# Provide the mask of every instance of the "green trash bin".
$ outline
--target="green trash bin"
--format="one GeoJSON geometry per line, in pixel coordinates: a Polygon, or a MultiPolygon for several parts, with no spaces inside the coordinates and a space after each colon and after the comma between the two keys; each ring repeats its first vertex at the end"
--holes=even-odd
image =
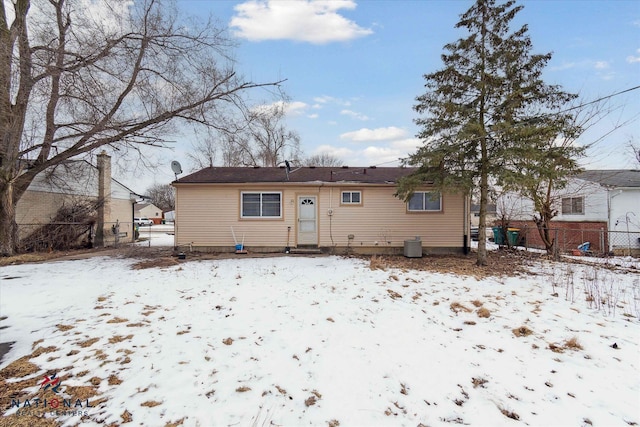
{"type": "Polygon", "coordinates": [[[515,246],[517,245],[519,233],[520,229],[514,228],[509,228],[507,231],[507,235],[508,241],[510,246],[515,246]]]}
{"type": "Polygon", "coordinates": [[[494,243],[500,245],[505,245],[505,241],[504,236],[502,231],[502,227],[493,227],[494,243]]]}

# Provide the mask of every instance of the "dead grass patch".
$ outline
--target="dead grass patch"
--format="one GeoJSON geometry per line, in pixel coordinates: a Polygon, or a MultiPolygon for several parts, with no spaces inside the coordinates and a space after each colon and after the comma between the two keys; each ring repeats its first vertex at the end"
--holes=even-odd
{"type": "Polygon", "coordinates": [[[18,359],[11,363],[0,371],[0,377],[8,379],[9,378],[20,378],[25,376],[34,374],[40,371],[39,367],[29,361],[30,356],[25,356],[18,359]]]}
{"type": "Polygon", "coordinates": [[[525,337],[530,335],[534,333],[532,330],[525,326],[521,326],[518,328],[516,328],[512,330],[513,334],[518,337],[525,337]]]}
{"type": "Polygon", "coordinates": [[[136,270],[140,269],[157,268],[162,268],[171,267],[177,265],[179,265],[179,261],[177,259],[170,257],[163,257],[161,258],[144,260],[132,265],[131,268],[136,270]]]}
{"type": "Polygon", "coordinates": [[[186,418],[183,418],[174,422],[167,422],[164,427],[177,427],[183,424],[185,419],[186,418]]]}
{"type": "Polygon", "coordinates": [[[59,324],[55,326],[61,331],[64,332],[74,328],[74,326],[73,325],[69,325],[59,324]]]}
{"type": "Polygon", "coordinates": [[[128,319],[127,319],[116,317],[113,318],[107,321],[107,323],[112,324],[119,323],[123,323],[128,322],[128,319]]]}
{"type": "Polygon", "coordinates": [[[94,357],[99,360],[103,360],[107,359],[108,356],[107,355],[103,350],[99,349],[94,352],[94,357]]]}
{"type": "Polygon", "coordinates": [[[314,395],[312,395],[305,400],[305,406],[309,407],[315,405],[317,402],[317,397],[314,395]]]}
{"type": "Polygon", "coordinates": [[[568,349],[575,350],[583,350],[582,346],[578,341],[577,337],[573,337],[564,342],[564,347],[568,349]]]}
{"type": "Polygon", "coordinates": [[[94,386],[99,386],[102,381],[99,377],[93,377],[88,381],[94,386]]]}
{"type": "Polygon", "coordinates": [[[133,338],[133,334],[129,334],[131,335],[123,336],[117,335],[112,337],[109,339],[109,343],[113,344],[121,342],[127,340],[131,340],[129,339],[133,338]]]}
{"type": "Polygon", "coordinates": [[[116,375],[113,374],[109,376],[108,381],[108,385],[114,386],[112,385],[118,385],[122,383],[122,379],[121,381],[116,375]]]}
{"type": "Polygon", "coordinates": [[[84,348],[89,347],[98,341],[99,341],[99,338],[92,338],[87,340],[79,342],[78,343],[79,346],[84,348]]]}
{"type": "Polygon", "coordinates": [[[47,347],[39,347],[34,350],[30,356],[30,358],[34,358],[39,356],[42,354],[54,352],[58,350],[58,348],[54,346],[51,346],[47,347]]]}
{"type": "Polygon", "coordinates": [[[223,344],[228,345],[232,345],[234,340],[232,338],[228,337],[228,338],[222,340],[223,344]]]}
{"type": "Polygon", "coordinates": [[[161,405],[164,402],[152,401],[146,401],[142,403],[141,402],[141,406],[146,407],[153,407],[161,405]]]}
{"type": "Polygon", "coordinates": [[[369,267],[372,270],[386,270],[387,266],[387,261],[386,263],[385,259],[381,256],[374,255],[370,258],[369,267]]]}
{"type": "Polygon", "coordinates": [[[3,417],[1,425],[8,427],[30,427],[34,426],[43,427],[57,427],[61,425],[57,422],[55,418],[45,418],[38,416],[29,414],[27,415],[18,415],[14,413],[14,414],[4,417],[3,417]]]}
{"type": "Polygon", "coordinates": [[[510,418],[514,420],[519,420],[519,418],[520,418],[518,414],[512,411],[507,410],[503,408],[500,408],[501,413],[507,417],[510,418]]]}
{"type": "Polygon", "coordinates": [[[120,416],[123,421],[123,423],[127,423],[132,422],[132,415],[129,411],[125,409],[125,410],[120,416]]]}
{"type": "Polygon", "coordinates": [[[479,309],[478,307],[477,313],[478,317],[483,318],[489,318],[491,314],[490,310],[489,310],[484,307],[480,307],[479,309]]]}
{"type": "Polygon", "coordinates": [[[467,312],[471,312],[472,310],[458,302],[454,302],[450,304],[450,309],[457,314],[458,313],[462,311],[467,312]]]}
{"type": "Polygon", "coordinates": [[[126,325],[126,327],[142,327],[147,326],[147,324],[143,322],[139,322],[135,323],[131,323],[126,325]]]}
{"type": "Polygon", "coordinates": [[[473,377],[472,380],[473,387],[475,388],[479,387],[484,388],[484,384],[485,384],[489,381],[483,378],[479,378],[473,377]]]}
{"type": "Polygon", "coordinates": [[[561,346],[555,343],[549,343],[548,348],[552,351],[556,353],[562,353],[566,350],[572,350],[574,351],[583,350],[582,345],[578,341],[577,337],[572,337],[564,342],[561,346]]]}
{"type": "Polygon", "coordinates": [[[94,386],[66,386],[65,392],[70,395],[75,399],[85,400],[94,397],[99,394],[98,389],[94,386]]]}
{"type": "Polygon", "coordinates": [[[251,388],[247,386],[243,386],[236,388],[236,390],[235,391],[240,393],[247,392],[251,390],[251,388]]]}
{"type": "Polygon", "coordinates": [[[402,295],[390,289],[387,289],[387,292],[390,297],[395,300],[395,299],[399,299],[402,298],[402,295]]]}

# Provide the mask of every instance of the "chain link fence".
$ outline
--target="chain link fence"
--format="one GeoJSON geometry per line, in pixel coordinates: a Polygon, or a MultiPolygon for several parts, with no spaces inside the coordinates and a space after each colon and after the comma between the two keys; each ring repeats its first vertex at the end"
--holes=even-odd
{"type": "Polygon", "coordinates": [[[132,223],[109,222],[104,224],[102,235],[98,232],[96,223],[74,222],[52,222],[41,224],[18,224],[21,252],[38,252],[56,250],[65,250],[79,248],[104,247],[115,247],[133,242],[137,235],[137,230],[132,223]]]}
{"type": "MultiPolygon", "coordinates": [[[[562,227],[564,228],[549,228],[549,236],[551,240],[556,242],[558,249],[561,253],[580,255],[611,256],[627,256],[640,257],[640,232],[607,230],[603,228],[597,229],[579,229],[562,227]]],[[[490,239],[499,245],[523,247],[534,249],[546,249],[537,227],[509,227],[506,231],[501,227],[493,227],[490,239]]]]}

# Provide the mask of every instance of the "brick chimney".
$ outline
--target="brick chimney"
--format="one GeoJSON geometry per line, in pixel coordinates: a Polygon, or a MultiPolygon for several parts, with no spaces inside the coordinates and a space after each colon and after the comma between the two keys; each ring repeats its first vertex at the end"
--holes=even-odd
{"type": "Polygon", "coordinates": [[[98,195],[97,193],[99,203],[97,213],[97,223],[95,241],[95,247],[103,247],[105,243],[105,226],[108,227],[111,217],[111,157],[103,150],[97,157],[98,181],[98,195]]]}

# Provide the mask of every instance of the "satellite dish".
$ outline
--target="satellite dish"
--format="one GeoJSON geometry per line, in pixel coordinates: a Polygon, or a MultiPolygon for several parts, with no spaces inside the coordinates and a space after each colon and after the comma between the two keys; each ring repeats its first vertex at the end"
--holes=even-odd
{"type": "Polygon", "coordinates": [[[178,174],[180,174],[182,173],[182,169],[180,164],[179,162],[174,160],[174,161],[171,162],[171,167],[175,175],[175,179],[177,180],[178,174]]]}
{"type": "Polygon", "coordinates": [[[177,175],[182,173],[182,169],[180,164],[179,162],[174,160],[174,161],[171,162],[171,167],[174,173],[175,174],[177,175]]]}

